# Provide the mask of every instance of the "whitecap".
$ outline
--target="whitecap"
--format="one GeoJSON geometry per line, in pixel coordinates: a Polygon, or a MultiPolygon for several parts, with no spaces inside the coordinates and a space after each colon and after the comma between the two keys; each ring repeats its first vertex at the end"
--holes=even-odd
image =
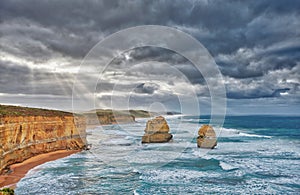
{"type": "Polygon", "coordinates": [[[233,167],[233,166],[222,161],[220,161],[219,164],[223,170],[227,171],[232,170],[238,169],[236,168],[238,167],[233,167]]]}
{"type": "Polygon", "coordinates": [[[267,136],[254,134],[242,133],[240,133],[240,136],[251,137],[256,137],[265,138],[269,138],[269,139],[273,137],[271,136],[267,136]]]}
{"type": "Polygon", "coordinates": [[[174,115],[163,115],[164,118],[169,119],[175,118],[175,119],[186,116],[182,114],[176,114],[174,115]]]}
{"type": "Polygon", "coordinates": [[[269,138],[269,139],[273,137],[269,136],[261,135],[254,134],[251,134],[243,132],[243,130],[236,129],[232,128],[220,128],[222,129],[217,129],[217,131],[219,135],[219,137],[254,137],[265,138],[269,138]]]}

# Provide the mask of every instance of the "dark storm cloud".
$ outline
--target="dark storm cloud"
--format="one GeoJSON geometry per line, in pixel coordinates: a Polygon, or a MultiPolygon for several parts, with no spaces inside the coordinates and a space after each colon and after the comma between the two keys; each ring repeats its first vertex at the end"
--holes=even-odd
{"type": "Polygon", "coordinates": [[[124,53],[116,57],[111,63],[114,64],[120,64],[126,60],[133,63],[138,63],[148,61],[166,62],[173,65],[178,64],[186,63],[189,64],[190,62],[185,58],[181,55],[175,52],[168,49],[156,47],[146,46],[144,47],[138,47],[124,53]],[[125,59],[127,55],[129,59],[125,59]]]}
{"type": "Polygon", "coordinates": [[[279,97],[280,95],[280,93],[282,93],[286,92],[290,90],[289,88],[279,89],[271,90],[267,90],[263,88],[257,88],[253,90],[241,91],[234,92],[232,91],[228,91],[227,96],[228,98],[235,99],[247,99],[264,98],[279,97]]]}
{"type": "Polygon", "coordinates": [[[217,62],[220,67],[221,72],[226,75],[236,78],[244,78],[259,77],[264,75],[268,73],[268,71],[285,69],[283,68],[291,69],[296,66],[299,61],[300,63],[300,57],[299,53],[300,49],[300,45],[292,45],[287,47],[275,49],[261,49],[258,52],[254,50],[249,49],[245,51],[238,52],[232,55],[228,55],[227,57],[220,59],[217,58],[217,62]]]}
{"type": "Polygon", "coordinates": [[[153,94],[155,90],[159,89],[159,86],[157,84],[153,83],[143,83],[139,85],[134,89],[134,92],[138,93],[153,94]]]}
{"type": "MultiPolygon", "coordinates": [[[[102,37],[96,37],[96,32],[101,32],[107,35],[123,28],[145,24],[158,24],[172,26],[185,26],[198,29],[204,29],[209,31],[209,34],[205,36],[196,33],[192,34],[203,41],[208,49],[215,54],[220,52],[225,53],[232,52],[241,47],[252,46],[258,43],[267,43],[269,39],[272,44],[274,37],[283,39],[285,35],[290,35],[295,33],[278,29],[273,29],[277,19],[286,15],[297,18],[299,2],[295,1],[288,1],[285,3],[278,1],[207,1],[187,1],[183,3],[180,1],[93,1],[87,2],[78,0],[76,1],[41,1],[37,4],[36,1],[1,1],[1,17],[3,22],[17,17],[24,18],[37,23],[45,27],[50,28],[67,39],[70,33],[79,36],[84,36],[85,40],[77,40],[78,45],[80,42],[82,51],[70,52],[70,48],[76,49],[76,47],[68,47],[72,42],[76,42],[76,40],[69,40],[69,44],[66,44],[66,53],[83,56],[92,45],[102,37]]],[[[59,51],[63,52],[62,46],[57,43],[50,43],[50,47],[59,51]]]]}
{"type": "Polygon", "coordinates": [[[44,61],[52,58],[54,53],[60,53],[63,55],[74,57],[83,57],[97,40],[93,40],[89,38],[89,33],[86,34],[86,36],[78,35],[66,30],[47,27],[43,25],[27,19],[23,18],[14,18],[14,19],[5,21],[5,23],[0,24],[1,27],[0,31],[1,35],[1,42],[0,46],[1,50],[8,52],[20,57],[25,58],[32,58],[37,59],[40,61],[44,61]]]}
{"type": "Polygon", "coordinates": [[[210,1],[206,3],[203,1],[186,1],[183,5],[182,1],[152,1],[147,2],[139,1],[91,1],[87,2],[81,1],[42,1],[38,3],[34,1],[1,1],[1,18],[4,21],[19,17],[32,21],[44,27],[52,29],[56,32],[58,37],[47,43],[50,48],[69,55],[82,57],[97,41],[102,40],[98,33],[103,33],[107,35],[123,28],[145,24],[157,24],[173,26],[184,26],[201,30],[202,29],[206,30],[210,33],[204,36],[200,33],[191,33],[204,43],[206,47],[215,55],[219,53],[231,53],[241,47],[252,47],[257,44],[266,45],[270,44],[289,35],[295,35],[297,32],[286,31],[279,28],[283,27],[275,24],[290,24],[291,27],[296,27],[289,18],[297,18],[299,2],[295,1],[288,1],[285,3],[278,1],[256,1],[252,2],[224,1],[210,1]],[[282,22],[275,21],[288,15],[287,22],[282,22]],[[77,38],[70,38],[71,33],[77,36],[77,38]],[[72,42],[80,45],[77,47],[73,47],[72,42]],[[84,41],[79,38],[84,36],[84,41]]]}
{"type": "Polygon", "coordinates": [[[0,83],[2,87],[1,88],[1,92],[6,91],[3,87],[8,87],[6,88],[10,89],[12,84],[16,85],[20,85],[20,83],[28,82],[29,78],[28,75],[29,77],[30,72],[31,72],[29,68],[25,66],[17,66],[9,62],[1,61],[0,62],[0,83]]]}
{"type": "Polygon", "coordinates": [[[167,49],[154,47],[142,47],[134,49],[130,53],[130,57],[135,61],[150,60],[155,61],[173,63],[171,64],[189,63],[189,61],[187,59],[173,51],[167,49]]]}
{"type": "MultiPolygon", "coordinates": [[[[171,66],[179,72],[179,74],[183,74],[186,78],[187,80],[193,84],[205,84],[205,80],[204,78],[197,68],[187,59],[181,55],[173,51],[164,48],[152,47],[148,46],[146,47],[139,47],[124,53],[116,58],[110,63],[115,64],[120,64],[125,62],[128,63],[136,64],[149,61],[154,62],[152,63],[159,62],[164,62],[171,66]],[[128,56],[129,60],[126,60],[126,56],[128,56]]],[[[163,71],[160,73],[165,73],[168,71],[163,71]]],[[[151,72],[152,68],[151,70],[148,70],[151,72]]]]}
{"type": "MultiPolygon", "coordinates": [[[[265,98],[283,98],[282,94],[287,94],[284,98],[298,99],[299,91],[300,41],[300,2],[296,0],[276,1],[271,0],[251,1],[187,1],[175,0],[141,1],[137,0],[129,1],[112,1],[108,0],[100,1],[65,0],[41,1],[4,0],[0,2],[0,46],[1,68],[0,73],[1,93],[71,94],[71,79],[69,74],[54,74],[42,68],[37,69],[29,66],[25,60],[22,66],[14,62],[20,59],[25,59],[34,63],[47,65],[49,61],[55,59],[54,64],[63,68],[69,68],[60,62],[60,58],[78,60],[70,63],[80,64],[80,61],[94,45],[110,34],[122,29],[139,25],[153,24],[174,27],[190,34],[201,42],[205,46],[215,59],[225,79],[228,97],[234,99],[265,98]],[[249,79],[255,81],[249,84],[249,79]]],[[[130,63],[134,64],[149,61],[165,62],[172,66],[185,76],[194,85],[205,85],[205,78],[182,56],[166,49],[146,47],[132,50],[114,59],[113,64],[130,63]]],[[[142,85],[137,89],[137,95],[153,94],[156,89],[142,85]]],[[[109,91],[114,85],[108,80],[103,86],[103,91],[109,91]]],[[[50,67],[54,63],[49,63],[50,67]]]]}

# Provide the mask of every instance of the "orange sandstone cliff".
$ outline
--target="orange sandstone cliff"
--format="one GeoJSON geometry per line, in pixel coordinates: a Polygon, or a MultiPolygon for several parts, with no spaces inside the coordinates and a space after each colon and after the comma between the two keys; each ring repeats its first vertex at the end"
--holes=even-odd
{"type": "Polygon", "coordinates": [[[108,109],[106,110],[102,109],[98,109],[93,111],[83,113],[84,116],[86,117],[87,125],[91,126],[96,125],[105,125],[121,123],[134,123],[135,121],[135,116],[132,114],[125,111],[115,111],[108,109]]]}
{"type": "Polygon", "coordinates": [[[0,105],[0,174],[4,172],[11,165],[25,160],[38,154],[46,153],[54,151],[66,149],[71,150],[80,150],[86,148],[85,118],[81,116],[74,116],[72,113],[50,110],[0,105]]]}

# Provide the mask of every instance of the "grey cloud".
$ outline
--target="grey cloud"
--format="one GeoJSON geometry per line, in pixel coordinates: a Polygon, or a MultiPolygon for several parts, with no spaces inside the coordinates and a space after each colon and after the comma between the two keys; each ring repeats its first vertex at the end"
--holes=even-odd
{"type": "Polygon", "coordinates": [[[155,93],[151,94],[143,93],[137,93],[127,94],[126,96],[117,94],[112,97],[112,96],[108,95],[104,95],[99,98],[98,98],[96,103],[100,104],[103,107],[111,107],[115,106],[118,108],[127,109],[126,105],[130,104],[128,105],[135,107],[141,107],[141,105],[143,109],[149,109],[151,105],[153,102],[157,102],[161,103],[169,110],[174,110],[174,106],[176,108],[180,108],[180,102],[177,96],[171,93],[166,93],[160,92],[162,93],[155,93]]]}
{"type": "Polygon", "coordinates": [[[280,70],[286,68],[291,69],[296,66],[300,60],[300,56],[297,51],[300,49],[299,45],[293,43],[286,46],[282,46],[278,48],[274,48],[271,46],[268,48],[259,48],[247,49],[243,48],[239,50],[233,54],[227,55],[222,55],[217,57],[217,61],[223,74],[229,76],[236,78],[243,78],[260,77],[266,74],[270,71],[275,70],[280,70]]]}
{"type": "MultiPolygon", "coordinates": [[[[173,51],[167,49],[147,46],[149,47],[139,47],[124,53],[119,56],[112,61],[111,64],[115,64],[126,63],[128,67],[131,63],[133,67],[133,65],[149,61],[152,63],[166,63],[170,67],[172,67],[177,70],[178,73],[176,75],[180,77],[184,77],[193,84],[205,84],[205,80],[203,76],[195,66],[187,59],[181,55],[173,51]],[[125,59],[127,55],[129,59],[125,59]]],[[[145,72],[145,74],[157,72],[157,75],[162,74],[166,74],[174,75],[174,73],[166,68],[154,66],[151,66],[148,68],[149,65],[140,68],[137,72],[145,72]]]]}
{"type": "Polygon", "coordinates": [[[22,18],[9,21],[6,21],[0,24],[1,28],[0,31],[1,35],[1,42],[0,46],[2,50],[12,53],[23,58],[34,58],[45,61],[54,57],[55,53],[59,53],[59,54],[73,57],[82,58],[89,50],[99,39],[93,40],[97,36],[93,37],[90,37],[92,33],[86,33],[83,37],[83,34],[77,35],[71,31],[53,29],[49,28],[30,20],[22,18]]]}
{"type": "Polygon", "coordinates": [[[227,77],[225,80],[231,80],[226,82],[227,83],[226,87],[227,91],[227,97],[233,99],[244,99],[267,98],[271,98],[276,97],[282,99],[286,99],[295,100],[299,98],[299,92],[300,79],[298,71],[300,66],[298,65],[290,69],[286,68],[278,70],[271,70],[266,74],[260,77],[243,79],[236,79],[227,77]]]}
{"type": "MultiPolygon", "coordinates": [[[[218,53],[227,53],[232,52],[241,47],[251,46],[267,40],[272,40],[275,34],[277,40],[283,38],[293,33],[290,31],[281,31],[277,33],[279,28],[273,29],[275,25],[267,25],[262,31],[259,25],[262,23],[271,24],[276,23],[276,17],[279,13],[281,16],[296,17],[298,13],[299,2],[295,1],[289,1],[283,4],[277,1],[242,2],[226,1],[212,1],[207,3],[200,1],[188,1],[183,4],[182,1],[151,1],[147,2],[139,1],[91,1],[87,2],[79,1],[42,1],[38,3],[34,1],[1,1],[1,16],[2,20],[8,20],[15,17],[21,17],[35,22],[45,27],[52,29],[59,34],[66,36],[65,39],[69,38],[66,48],[56,42],[50,43],[50,47],[62,52],[65,48],[68,54],[83,56],[88,49],[94,44],[102,38],[96,34],[101,32],[107,35],[120,29],[137,25],[148,24],[156,24],[172,26],[185,26],[200,29],[206,29],[209,31],[208,36],[203,36],[196,34],[192,34],[204,43],[215,56],[218,53]],[[80,47],[79,51],[68,51],[71,50],[76,50],[70,42],[75,42],[68,36],[72,33],[78,37],[84,37],[84,40],[76,40],[80,47]],[[271,36],[265,36],[259,32],[268,32],[271,36]]],[[[291,28],[296,25],[292,23],[291,28]]]]}
{"type": "MultiPolygon", "coordinates": [[[[171,26],[190,34],[200,41],[205,46],[215,59],[222,73],[226,79],[228,97],[233,99],[266,98],[288,99],[295,102],[299,95],[299,64],[300,60],[299,49],[300,25],[299,18],[300,2],[296,0],[276,1],[269,0],[253,1],[184,1],[179,0],[171,1],[122,1],[83,1],[77,0],[57,1],[12,0],[12,1],[0,1],[0,57],[7,55],[25,60],[24,64],[15,64],[10,59],[2,58],[0,74],[1,93],[17,93],[67,94],[71,93],[72,78],[70,74],[54,74],[48,70],[31,68],[26,61],[48,65],[49,60],[57,59],[56,65],[68,69],[70,65],[78,63],[94,45],[110,34],[122,29],[139,25],[151,24],[171,26]],[[69,65],[60,62],[60,58],[64,59],[69,65]],[[279,93],[289,94],[284,96],[279,93]]],[[[117,65],[114,67],[117,71],[123,63],[128,63],[133,65],[147,61],[155,61],[167,64],[178,70],[180,77],[186,76],[193,86],[206,85],[204,77],[182,56],[166,49],[146,47],[133,50],[119,56],[111,63],[117,65]]],[[[133,72],[126,74],[128,80],[124,86],[124,90],[133,86],[129,84],[129,78],[134,83],[138,83],[136,79],[141,78],[149,73],[158,75],[166,70],[143,67],[144,68],[135,68],[133,72]]],[[[140,86],[135,95],[153,95],[156,89],[140,86]]],[[[102,84],[102,91],[108,91],[112,89],[111,77],[107,77],[107,81],[102,84]]],[[[90,86],[92,79],[79,81],[84,85],[90,86]]],[[[168,83],[176,87],[176,81],[173,77],[168,83]]]]}
{"type": "Polygon", "coordinates": [[[116,65],[123,63],[131,63],[136,64],[141,62],[150,61],[165,62],[170,64],[171,65],[186,63],[190,63],[187,59],[173,51],[163,48],[148,46],[144,46],[146,47],[138,47],[123,53],[115,58],[111,63],[112,64],[118,64],[116,65]],[[125,59],[127,55],[129,59],[125,59]]]}
{"type": "Polygon", "coordinates": [[[0,61],[0,79],[1,93],[16,94],[41,94],[64,95],[70,95],[72,92],[72,88],[70,82],[72,82],[72,78],[68,75],[64,74],[64,75],[59,74],[51,73],[46,70],[40,69],[32,69],[26,66],[22,66],[14,64],[4,61],[0,61]]]}
{"type": "Polygon", "coordinates": [[[280,93],[286,92],[290,90],[289,88],[279,89],[274,89],[276,90],[270,89],[261,88],[257,88],[253,90],[239,91],[228,91],[227,93],[227,97],[231,99],[247,99],[264,98],[279,97],[280,95],[280,93]]]}
{"type": "Polygon", "coordinates": [[[140,93],[153,94],[155,90],[159,89],[159,85],[158,85],[154,83],[143,83],[139,85],[135,88],[134,92],[135,91],[136,93],[140,93]]]}
{"type": "Polygon", "coordinates": [[[173,64],[185,63],[189,63],[189,61],[185,58],[179,54],[173,51],[167,49],[154,47],[149,46],[147,47],[143,47],[137,48],[131,51],[130,52],[130,57],[135,61],[145,61],[149,60],[153,61],[166,62],[173,64]]]}

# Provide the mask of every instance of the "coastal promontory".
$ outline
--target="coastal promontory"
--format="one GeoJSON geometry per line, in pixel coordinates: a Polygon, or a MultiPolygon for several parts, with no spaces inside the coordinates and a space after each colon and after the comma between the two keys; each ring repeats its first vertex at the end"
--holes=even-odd
{"type": "Polygon", "coordinates": [[[10,165],[21,162],[34,156],[45,153],[61,150],[80,150],[86,148],[86,135],[85,131],[86,127],[85,118],[79,115],[73,115],[72,113],[52,110],[14,106],[0,105],[0,174],[8,171],[10,165]]]}

